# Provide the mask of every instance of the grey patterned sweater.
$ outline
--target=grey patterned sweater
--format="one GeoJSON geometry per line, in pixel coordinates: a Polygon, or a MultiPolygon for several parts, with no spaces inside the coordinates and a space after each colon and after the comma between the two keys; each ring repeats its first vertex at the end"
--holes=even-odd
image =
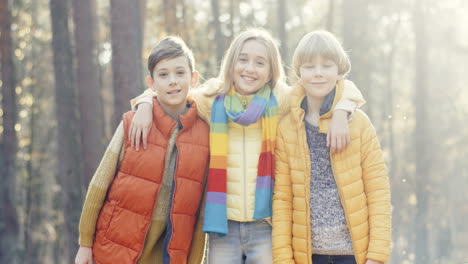
{"type": "Polygon", "coordinates": [[[306,121],[305,122],[307,141],[310,153],[311,168],[310,199],[311,230],[312,238],[312,249],[314,254],[333,255],[354,255],[349,231],[346,222],[343,208],[342,207],[331,166],[329,149],[326,145],[326,134],[320,134],[317,126],[314,126],[306,121]]]}

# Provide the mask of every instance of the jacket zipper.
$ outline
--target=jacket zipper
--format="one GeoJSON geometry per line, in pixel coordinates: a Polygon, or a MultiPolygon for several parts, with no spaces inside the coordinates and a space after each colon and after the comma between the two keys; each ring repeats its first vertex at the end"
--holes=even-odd
{"type": "MultiPolygon", "coordinates": [[[[307,214],[306,217],[307,231],[307,235],[309,238],[309,242],[311,243],[307,243],[308,252],[310,262],[312,262],[312,243],[311,220],[310,195],[310,188],[312,179],[311,162],[307,162],[307,158],[304,162],[308,172],[308,174],[304,176],[308,179],[310,180],[304,184],[304,185],[306,196],[305,203],[306,201],[306,210],[307,214]]],[[[304,154],[306,154],[304,156],[310,159],[310,151],[307,144],[307,139],[306,137],[301,139],[301,141],[303,145],[304,154]]],[[[305,133],[305,121],[303,120],[298,131],[304,131],[305,133]]],[[[304,133],[300,133],[304,136],[306,134],[304,133]]]]}
{"type": "Polygon", "coordinates": [[[242,163],[243,169],[243,179],[244,183],[243,190],[244,210],[244,215],[243,220],[246,220],[247,218],[247,188],[246,165],[246,153],[245,149],[246,145],[245,138],[245,128],[246,127],[242,126],[243,134],[243,165],[242,163]]]}
{"type": "MultiPolygon", "coordinates": [[[[343,196],[342,189],[338,186],[338,182],[336,178],[335,170],[334,165],[333,155],[330,151],[330,161],[332,172],[338,192],[340,200],[341,205],[342,205],[346,221],[346,223],[351,239],[353,249],[353,253],[357,252],[355,250],[355,239],[354,239],[350,228],[348,212],[345,201],[343,196]]],[[[354,255],[355,259],[357,256],[358,255],[354,254],[355,256],[354,255]]]]}

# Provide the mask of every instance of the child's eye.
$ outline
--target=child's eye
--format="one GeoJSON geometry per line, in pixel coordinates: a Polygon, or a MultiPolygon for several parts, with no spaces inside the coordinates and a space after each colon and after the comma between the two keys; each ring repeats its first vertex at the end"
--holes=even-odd
{"type": "Polygon", "coordinates": [[[242,62],[247,62],[247,59],[243,57],[239,57],[239,61],[242,62]]]}
{"type": "Polygon", "coordinates": [[[179,75],[184,75],[186,73],[184,71],[180,71],[176,73],[179,75]]]}
{"type": "Polygon", "coordinates": [[[165,73],[159,73],[158,76],[161,77],[165,77],[169,74],[165,73]]]}
{"type": "Polygon", "coordinates": [[[264,66],[265,64],[265,63],[261,61],[257,61],[257,65],[264,66]]]}

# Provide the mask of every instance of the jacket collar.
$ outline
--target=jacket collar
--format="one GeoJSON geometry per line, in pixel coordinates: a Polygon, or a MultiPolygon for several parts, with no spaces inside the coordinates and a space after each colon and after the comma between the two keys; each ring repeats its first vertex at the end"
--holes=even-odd
{"type": "MultiPolygon", "coordinates": [[[[153,124],[158,130],[162,132],[164,136],[169,137],[174,128],[178,123],[164,112],[164,111],[156,97],[153,97],[153,124]]],[[[192,99],[187,99],[187,111],[179,116],[181,125],[183,130],[192,127],[197,118],[197,109],[196,105],[192,99]]]]}
{"type": "MultiPolygon", "coordinates": [[[[337,102],[341,99],[343,93],[344,85],[344,81],[340,80],[330,94],[327,95],[322,106],[320,110],[320,117],[319,124],[321,132],[326,130],[323,126],[324,120],[331,118],[332,114],[337,102]]],[[[305,93],[304,87],[298,82],[292,88],[290,101],[291,105],[291,111],[294,117],[295,121],[300,122],[304,121],[305,112],[307,109],[307,99],[305,93]]]]}

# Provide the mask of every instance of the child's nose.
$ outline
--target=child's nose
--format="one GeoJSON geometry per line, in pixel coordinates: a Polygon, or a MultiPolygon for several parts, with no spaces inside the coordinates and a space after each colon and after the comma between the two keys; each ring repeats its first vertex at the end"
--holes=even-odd
{"type": "Polygon", "coordinates": [[[253,72],[255,70],[254,63],[252,62],[248,62],[245,69],[248,71],[253,72]]]}
{"type": "Polygon", "coordinates": [[[172,85],[177,83],[177,79],[176,78],[173,74],[170,74],[169,79],[170,85],[172,85]]]}

